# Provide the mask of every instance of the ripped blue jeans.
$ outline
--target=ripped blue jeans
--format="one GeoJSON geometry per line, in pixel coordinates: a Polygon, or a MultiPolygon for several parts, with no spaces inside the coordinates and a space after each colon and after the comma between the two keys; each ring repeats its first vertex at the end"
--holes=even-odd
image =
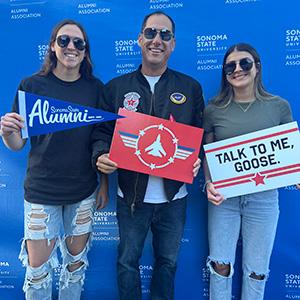
{"type": "Polygon", "coordinates": [[[53,269],[58,267],[57,249],[59,246],[62,256],[62,266],[59,283],[59,300],[79,300],[85,277],[85,271],[88,266],[87,253],[90,247],[91,235],[86,246],[80,254],[74,256],[69,253],[66,243],[66,238],[91,233],[93,221],[93,214],[95,207],[95,192],[91,196],[77,203],[68,205],[47,205],[35,204],[24,201],[24,237],[19,258],[26,269],[25,278],[23,288],[27,300],[52,300],[52,277],[53,269]],[[48,240],[49,245],[51,240],[55,240],[54,247],[47,262],[38,267],[30,267],[26,245],[26,240],[42,240],[44,239],[48,240]],[[69,271],[68,267],[79,262],[83,264],[73,272],[69,271]],[[62,227],[64,232],[63,238],[61,237],[62,227]]]}
{"type": "Polygon", "coordinates": [[[210,300],[232,300],[232,278],[234,270],[233,267],[235,260],[236,247],[240,234],[242,238],[242,267],[243,271],[242,290],[241,300],[262,300],[264,296],[264,291],[269,272],[269,263],[275,237],[279,213],[278,200],[278,190],[271,190],[237,197],[227,198],[219,207],[209,202],[208,211],[208,221],[209,255],[207,265],[210,271],[210,300]],[[216,272],[215,267],[215,263],[223,265],[229,265],[230,268],[228,276],[223,276],[216,272]]]}

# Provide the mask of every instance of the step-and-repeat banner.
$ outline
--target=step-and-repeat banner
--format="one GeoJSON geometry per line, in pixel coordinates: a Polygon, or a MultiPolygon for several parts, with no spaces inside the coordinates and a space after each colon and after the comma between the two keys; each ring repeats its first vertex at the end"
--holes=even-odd
{"type": "MultiPolygon", "coordinates": [[[[300,2],[295,0],[123,0],[0,0],[0,42],[1,63],[0,84],[0,116],[10,110],[17,86],[20,80],[38,70],[43,60],[52,28],[56,23],[65,18],[72,18],[82,23],[86,29],[90,38],[93,61],[96,75],[106,82],[113,77],[130,72],[139,66],[141,58],[141,51],[136,41],[144,15],[156,10],[163,10],[174,18],[177,27],[176,32],[177,45],[170,61],[171,67],[195,77],[203,85],[206,101],[216,93],[219,85],[223,54],[231,44],[243,41],[252,44],[262,56],[264,83],[268,90],[289,100],[292,107],[295,120],[300,121],[299,99],[300,91],[300,25],[299,18],[300,2]]],[[[23,184],[28,148],[16,153],[11,152],[0,142],[0,300],[23,299],[22,287],[24,270],[17,259],[23,234],[23,184]]],[[[299,221],[300,207],[300,193],[292,186],[280,189],[280,206],[281,214],[270,269],[270,277],[267,283],[265,300],[300,299],[300,225],[299,221]]],[[[205,264],[208,251],[207,246],[207,202],[201,190],[203,180],[200,175],[190,187],[190,193],[187,222],[183,236],[176,280],[176,300],[184,299],[195,300],[208,298],[208,274],[205,264]]],[[[106,209],[94,213],[95,229],[93,236],[93,247],[90,253],[90,262],[82,299],[95,299],[116,300],[116,250],[118,242],[118,235],[115,206],[115,177],[112,175],[110,189],[110,203],[106,209]]],[[[149,287],[152,269],[151,237],[149,236],[141,262],[140,269],[144,299],[149,299],[149,287]]],[[[241,254],[239,248],[235,276],[234,299],[239,299],[241,270],[240,266],[241,254]]],[[[59,267],[55,272],[55,287],[60,271],[59,267]]]]}

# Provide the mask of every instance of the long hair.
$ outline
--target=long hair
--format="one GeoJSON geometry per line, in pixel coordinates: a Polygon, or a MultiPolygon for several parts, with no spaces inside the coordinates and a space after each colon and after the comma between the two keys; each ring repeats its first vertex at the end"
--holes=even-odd
{"type": "Polygon", "coordinates": [[[81,63],[79,71],[82,77],[89,79],[93,78],[93,69],[90,52],[90,46],[88,38],[86,32],[80,23],[77,22],[70,19],[66,19],[57,24],[53,29],[51,33],[50,40],[48,45],[48,49],[42,66],[38,73],[40,75],[45,76],[49,74],[56,67],[57,63],[57,58],[55,52],[51,50],[51,46],[56,40],[58,31],[65,25],[74,25],[78,27],[81,31],[83,35],[84,39],[86,43],[85,50],[85,57],[81,63]]]}
{"type": "Polygon", "coordinates": [[[226,77],[224,70],[224,66],[226,62],[227,58],[232,52],[237,51],[244,51],[249,53],[253,57],[255,65],[258,71],[255,77],[254,82],[254,94],[256,99],[261,100],[266,100],[275,97],[275,96],[267,92],[264,87],[262,81],[262,69],[260,57],[258,53],[251,45],[244,43],[237,43],[239,44],[232,45],[227,51],[224,56],[223,63],[221,83],[220,89],[218,94],[212,99],[212,103],[218,106],[225,107],[233,100],[234,92],[232,87],[229,83],[226,77]]]}

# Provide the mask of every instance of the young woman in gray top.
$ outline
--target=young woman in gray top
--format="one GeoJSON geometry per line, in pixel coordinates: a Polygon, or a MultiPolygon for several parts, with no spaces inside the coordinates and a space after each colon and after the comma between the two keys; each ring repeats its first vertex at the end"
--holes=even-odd
{"type": "MultiPolygon", "coordinates": [[[[278,203],[278,193],[276,189],[226,199],[215,189],[210,177],[209,171],[206,162],[204,165],[206,182],[205,186],[209,202],[208,211],[208,231],[210,252],[207,265],[210,271],[210,300],[227,300],[231,299],[233,267],[235,259],[236,245],[241,231],[243,247],[243,263],[242,300],[263,300],[265,284],[269,271],[269,263],[274,241],[279,212],[278,203]]],[[[220,92],[207,106],[204,113],[205,142],[209,143],[271,127],[290,122],[292,118],[290,107],[287,101],[277,96],[272,95],[265,91],[262,84],[262,70],[260,58],[256,50],[250,45],[241,43],[230,47],[224,57],[220,92]]]]}

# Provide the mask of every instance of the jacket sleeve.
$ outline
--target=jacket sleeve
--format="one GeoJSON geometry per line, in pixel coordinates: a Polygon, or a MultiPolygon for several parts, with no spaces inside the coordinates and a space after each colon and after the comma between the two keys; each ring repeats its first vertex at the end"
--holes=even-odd
{"type": "MultiPolygon", "coordinates": [[[[115,123],[115,121],[108,121],[106,122],[102,122],[95,125],[93,129],[91,138],[92,150],[92,166],[96,169],[96,164],[97,158],[101,155],[105,153],[109,153],[109,151],[113,134],[115,123]]],[[[114,100],[111,92],[112,88],[109,83],[105,85],[100,94],[99,108],[102,110],[115,113],[114,104],[114,100]]]]}

